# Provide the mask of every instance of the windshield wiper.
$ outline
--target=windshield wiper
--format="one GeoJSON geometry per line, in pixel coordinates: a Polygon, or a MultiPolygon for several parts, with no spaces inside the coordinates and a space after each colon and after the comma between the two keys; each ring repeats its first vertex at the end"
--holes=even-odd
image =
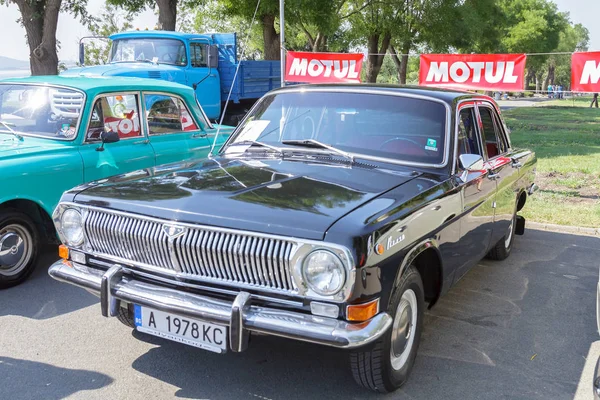
{"type": "Polygon", "coordinates": [[[302,140],[283,140],[282,144],[288,145],[308,147],[315,148],[320,148],[329,150],[332,152],[354,161],[354,157],[348,153],[331,146],[318,141],[313,139],[304,139],[302,140]]]}
{"type": "Polygon", "coordinates": [[[14,130],[13,130],[9,124],[3,121],[0,121],[0,124],[6,128],[10,133],[14,135],[17,139],[22,140],[23,140],[23,137],[14,130]]]}
{"type": "Polygon", "coordinates": [[[267,148],[276,152],[283,156],[283,151],[279,148],[265,143],[252,140],[243,140],[241,141],[232,143],[227,146],[242,145],[258,146],[262,147],[267,148]]]}

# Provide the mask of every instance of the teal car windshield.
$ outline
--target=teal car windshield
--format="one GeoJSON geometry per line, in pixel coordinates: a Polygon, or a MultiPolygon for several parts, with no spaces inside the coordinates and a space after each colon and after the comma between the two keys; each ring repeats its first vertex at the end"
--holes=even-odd
{"type": "Polygon", "coordinates": [[[145,38],[137,39],[120,39],[113,42],[111,54],[111,62],[152,62],[182,66],[187,65],[186,47],[182,41],[175,39],[153,38],[145,38]]]}
{"type": "Polygon", "coordinates": [[[71,140],[77,136],[77,130],[84,104],[84,96],[81,92],[66,88],[38,85],[6,84],[0,84],[0,134],[15,134],[27,136],[34,136],[54,139],[71,140]]]}

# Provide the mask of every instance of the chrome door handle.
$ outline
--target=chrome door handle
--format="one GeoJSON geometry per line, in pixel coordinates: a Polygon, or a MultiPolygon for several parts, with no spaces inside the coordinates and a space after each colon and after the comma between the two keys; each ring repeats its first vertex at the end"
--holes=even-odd
{"type": "Polygon", "coordinates": [[[144,140],[133,142],[133,144],[148,144],[149,142],[149,140],[147,139],[145,140],[144,140]]]}
{"type": "Polygon", "coordinates": [[[205,133],[196,133],[198,134],[194,134],[190,137],[193,138],[206,138],[207,136],[207,134],[205,133]]]}

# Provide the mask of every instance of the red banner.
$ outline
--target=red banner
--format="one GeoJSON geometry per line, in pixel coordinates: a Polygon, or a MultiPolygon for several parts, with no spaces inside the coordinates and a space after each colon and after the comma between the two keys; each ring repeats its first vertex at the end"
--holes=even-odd
{"type": "Polygon", "coordinates": [[[419,85],[462,89],[520,91],[524,90],[524,74],[526,59],[526,54],[483,54],[479,55],[471,54],[467,55],[459,54],[429,54],[420,56],[420,62],[419,85]]]}
{"type": "Polygon", "coordinates": [[[324,53],[302,52],[287,52],[285,78],[286,82],[321,83],[340,83],[345,82],[356,83],[360,83],[360,75],[363,59],[363,54],[349,53],[324,53]]]}
{"type": "Polygon", "coordinates": [[[600,92],[600,52],[587,52],[583,53],[572,53],[572,66],[571,89],[572,91],[585,92],[600,92]]]}

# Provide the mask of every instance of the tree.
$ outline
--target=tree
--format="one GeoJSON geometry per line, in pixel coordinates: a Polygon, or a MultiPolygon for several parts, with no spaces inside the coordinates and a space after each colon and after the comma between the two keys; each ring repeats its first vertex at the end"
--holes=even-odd
{"type": "MultiPolygon", "coordinates": [[[[102,37],[107,37],[115,33],[132,29],[133,25],[131,23],[134,16],[131,12],[122,17],[117,11],[116,7],[106,3],[101,12],[100,18],[92,23],[89,28],[92,35],[102,37]]],[[[108,42],[104,40],[91,40],[86,46],[85,51],[85,65],[91,65],[106,64],[109,60],[109,56],[110,46],[108,42]]]]}
{"type": "Polygon", "coordinates": [[[159,15],[158,22],[159,29],[170,31],[176,31],[177,13],[178,6],[179,7],[191,8],[203,4],[204,0],[107,0],[107,4],[113,5],[122,8],[130,13],[138,13],[148,8],[153,8],[157,6],[159,15]]]}
{"type": "Polygon", "coordinates": [[[32,75],[58,75],[58,61],[56,31],[60,12],[68,12],[79,18],[84,25],[88,25],[93,18],[86,12],[87,0],[0,0],[0,5],[9,4],[16,4],[22,17],[18,21],[24,26],[30,54],[30,67],[32,75]]]}

